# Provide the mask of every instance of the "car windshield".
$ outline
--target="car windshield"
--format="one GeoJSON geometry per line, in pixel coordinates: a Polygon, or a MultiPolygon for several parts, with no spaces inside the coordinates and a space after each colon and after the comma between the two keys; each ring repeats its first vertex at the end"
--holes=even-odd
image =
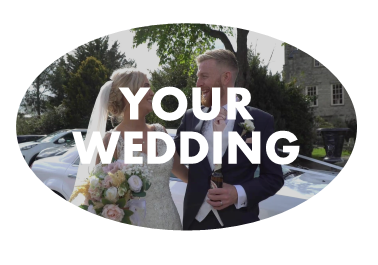
{"type": "MultiPolygon", "coordinates": [[[[64,143],[64,147],[68,148],[73,147],[76,145],[75,141],[74,139],[70,141],[65,144],[64,143]]],[[[86,132],[82,132],[83,141],[85,140],[86,136],[86,132]]]]}
{"type": "Polygon", "coordinates": [[[63,129],[65,130],[60,130],[50,134],[35,141],[38,142],[44,143],[53,141],[56,136],[64,132],[66,132],[70,130],[68,129],[63,129]]]}

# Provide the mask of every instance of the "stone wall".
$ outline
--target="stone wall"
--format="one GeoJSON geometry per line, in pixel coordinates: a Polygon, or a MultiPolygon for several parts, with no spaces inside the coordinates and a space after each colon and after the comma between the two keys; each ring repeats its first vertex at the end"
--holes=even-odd
{"type": "Polygon", "coordinates": [[[326,67],[322,66],[318,67],[314,66],[314,58],[302,51],[290,45],[285,45],[285,64],[283,68],[284,72],[284,79],[286,83],[293,78],[297,79],[298,84],[304,87],[309,86],[317,86],[318,98],[318,106],[314,106],[315,115],[323,117],[328,120],[337,119],[342,120],[356,118],[355,111],[351,100],[345,88],[343,89],[344,97],[344,105],[331,105],[332,85],[335,84],[342,84],[326,67]]]}

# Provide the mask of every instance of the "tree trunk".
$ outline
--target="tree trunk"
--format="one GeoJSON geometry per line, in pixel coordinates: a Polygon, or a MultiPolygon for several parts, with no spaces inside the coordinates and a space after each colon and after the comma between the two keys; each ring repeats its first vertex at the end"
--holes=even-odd
{"type": "Polygon", "coordinates": [[[38,116],[38,118],[40,118],[41,112],[40,94],[40,75],[39,75],[36,80],[36,108],[38,116]]]}
{"type": "Polygon", "coordinates": [[[239,73],[236,82],[236,87],[248,88],[249,81],[250,79],[248,73],[248,69],[249,69],[247,57],[248,52],[247,43],[247,38],[249,31],[243,29],[237,28],[237,51],[236,56],[238,61],[239,67],[239,73]]]}

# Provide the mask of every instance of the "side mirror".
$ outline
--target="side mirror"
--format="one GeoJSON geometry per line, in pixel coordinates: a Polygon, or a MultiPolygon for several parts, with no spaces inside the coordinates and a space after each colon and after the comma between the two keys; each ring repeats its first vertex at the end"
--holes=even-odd
{"type": "Polygon", "coordinates": [[[64,138],[60,138],[58,141],[59,144],[65,143],[65,139],[64,138]]]}

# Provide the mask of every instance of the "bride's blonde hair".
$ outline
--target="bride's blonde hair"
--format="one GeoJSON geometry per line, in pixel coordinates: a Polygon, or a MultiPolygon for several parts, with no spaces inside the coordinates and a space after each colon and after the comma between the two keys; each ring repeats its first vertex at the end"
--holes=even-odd
{"type": "Polygon", "coordinates": [[[115,121],[118,122],[122,121],[124,112],[127,102],[124,98],[124,96],[119,88],[122,87],[129,87],[131,91],[135,96],[140,87],[142,87],[147,76],[143,73],[135,69],[129,69],[125,68],[123,69],[119,69],[113,72],[110,78],[113,81],[109,96],[108,106],[108,110],[111,117],[111,121],[113,126],[115,121]]]}

